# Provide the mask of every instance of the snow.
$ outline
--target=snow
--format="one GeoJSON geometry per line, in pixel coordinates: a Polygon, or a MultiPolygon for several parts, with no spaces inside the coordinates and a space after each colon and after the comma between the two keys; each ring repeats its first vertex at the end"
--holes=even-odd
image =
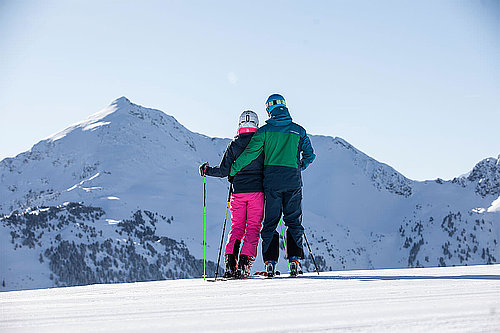
{"type": "Polygon", "coordinates": [[[498,198],[492,202],[491,206],[486,210],[489,212],[500,212],[500,197],[498,198]]]}
{"type": "Polygon", "coordinates": [[[495,332],[500,326],[500,265],[440,268],[346,271],[322,273],[319,277],[311,272],[297,279],[279,278],[269,280],[260,278],[249,280],[210,283],[199,279],[104,285],[8,292],[0,293],[0,332],[64,332],[72,331],[101,332],[290,332],[324,331],[375,332],[495,332]]]}
{"type": "MultiPolygon", "coordinates": [[[[91,177],[87,179],[85,179],[69,188],[65,191],[69,192],[77,188],[81,187],[84,183],[89,182],[98,177],[99,177],[100,173],[97,173],[91,177]]],[[[81,188],[88,192],[90,191],[88,190],[97,189],[101,189],[101,187],[97,187],[83,188],[83,187],[81,188]]]]}
{"type": "Polygon", "coordinates": [[[481,214],[482,214],[486,212],[491,213],[500,212],[500,197],[497,198],[497,199],[493,201],[489,207],[487,209],[485,208],[477,207],[479,208],[475,208],[471,211],[481,214]]]}
{"type": "Polygon", "coordinates": [[[129,100],[124,97],[120,97],[114,101],[107,107],[96,113],[90,116],[84,121],[78,122],[72,125],[66,129],[55,134],[47,138],[49,140],[53,142],[61,139],[65,137],[70,133],[79,128],[83,131],[93,130],[102,126],[110,124],[110,122],[106,122],[100,121],[104,118],[116,112],[120,108],[126,107],[131,104],[129,100]]]}
{"type": "Polygon", "coordinates": [[[110,124],[110,122],[98,122],[96,123],[95,123],[88,125],[84,127],[83,126],[83,131],[91,130],[95,130],[96,128],[110,124]]]}

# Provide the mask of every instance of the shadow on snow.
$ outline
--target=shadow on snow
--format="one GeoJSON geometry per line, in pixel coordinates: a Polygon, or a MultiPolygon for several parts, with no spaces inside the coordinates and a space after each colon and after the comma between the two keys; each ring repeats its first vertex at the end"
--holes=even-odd
{"type": "Polygon", "coordinates": [[[309,279],[328,280],[355,280],[366,281],[389,280],[500,280],[500,275],[468,275],[446,276],[331,276],[318,275],[314,276],[300,276],[301,279],[305,278],[309,279]]]}

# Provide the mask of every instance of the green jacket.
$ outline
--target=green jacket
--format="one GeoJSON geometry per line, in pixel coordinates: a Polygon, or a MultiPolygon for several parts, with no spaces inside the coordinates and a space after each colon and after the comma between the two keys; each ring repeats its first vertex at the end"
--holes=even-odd
{"type": "Polygon", "coordinates": [[[288,190],[298,188],[302,186],[301,172],[316,158],[309,138],[306,133],[305,129],[293,122],[286,107],[277,107],[272,112],[271,118],[256,132],[243,152],[232,165],[230,173],[231,177],[235,175],[259,156],[264,151],[264,189],[281,190],[288,190]]]}

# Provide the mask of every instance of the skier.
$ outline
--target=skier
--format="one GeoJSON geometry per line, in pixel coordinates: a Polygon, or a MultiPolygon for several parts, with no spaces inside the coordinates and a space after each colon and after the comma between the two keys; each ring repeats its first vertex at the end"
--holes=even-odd
{"type": "MultiPolygon", "coordinates": [[[[230,201],[231,207],[231,228],[225,250],[225,261],[226,269],[223,277],[228,278],[237,277],[245,277],[250,275],[250,270],[257,254],[257,248],[259,240],[263,214],[264,199],[263,186],[263,157],[261,153],[253,162],[246,165],[237,176],[231,179],[232,192],[230,201]],[[238,253],[243,239],[244,239],[239,258],[238,253]]],[[[229,175],[231,165],[242,152],[258,129],[259,122],[257,114],[253,111],[247,110],[240,114],[237,135],[227,148],[219,167],[210,167],[206,162],[199,167],[201,176],[225,177],[229,175]]]]}
{"type": "Polygon", "coordinates": [[[283,97],[278,94],[273,94],[267,99],[266,109],[270,118],[255,134],[245,150],[232,165],[230,175],[235,177],[256,159],[261,158],[261,154],[264,153],[264,179],[263,183],[265,195],[265,216],[261,233],[263,258],[268,276],[273,277],[276,273],[276,266],[279,256],[279,235],[276,230],[282,214],[284,222],[287,227],[287,256],[289,260],[290,276],[294,277],[301,273],[300,260],[304,255],[302,240],[304,229],[302,225],[302,184],[301,173],[316,158],[312,146],[304,128],[293,122],[283,97]]]}

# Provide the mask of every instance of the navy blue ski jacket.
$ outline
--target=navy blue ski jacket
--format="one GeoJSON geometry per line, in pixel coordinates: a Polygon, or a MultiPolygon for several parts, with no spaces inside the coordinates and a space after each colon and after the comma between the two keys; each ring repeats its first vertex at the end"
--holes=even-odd
{"type": "MultiPolygon", "coordinates": [[[[262,152],[259,156],[235,175],[232,183],[233,189],[233,193],[242,193],[263,192],[263,167],[264,157],[262,152]]],[[[233,141],[228,145],[220,165],[216,167],[208,167],[206,171],[206,176],[221,177],[228,177],[232,164],[245,149],[254,133],[241,133],[233,139],[233,141]]]]}

